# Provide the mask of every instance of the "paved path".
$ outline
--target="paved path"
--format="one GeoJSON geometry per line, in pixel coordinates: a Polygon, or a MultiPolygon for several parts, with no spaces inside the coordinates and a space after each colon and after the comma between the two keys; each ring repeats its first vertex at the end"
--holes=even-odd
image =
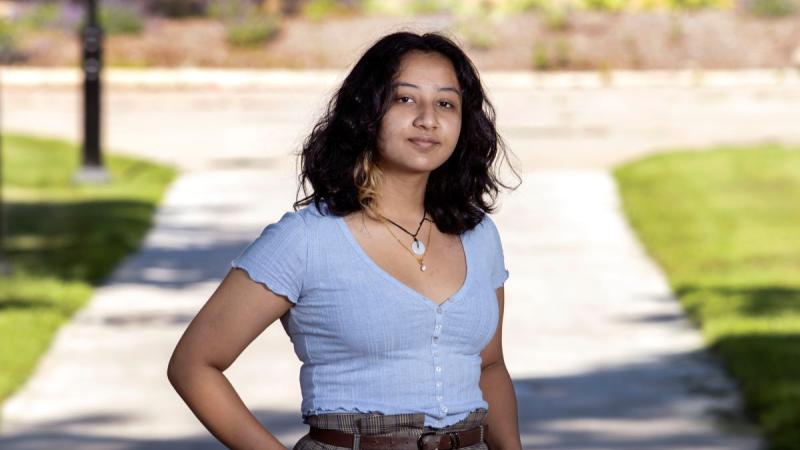
{"type": "MultiPolygon", "coordinates": [[[[504,342],[507,362],[519,397],[521,430],[526,449],[757,449],[760,441],[740,417],[736,392],[704,347],[697,331],[686,322],[662,275],[642,250],[621,214],[615,185],[606,168],[615,161],[653,151],[657,142],[774,137],[797,138],[791,119],[798,116],[799,85],[715,87],[712,99],[690,87],[659,87],[651,82],[649,90],[633,86],[576,90],[549,85],[540,88],[520,87],[511,79],[491,88],[506,129],[516,120],[532,134],[509,139],[523,166],[523,186],[505,199],[496,219],[505,245],[509,271],[504,342]],[[643,113],[652,107],[652,114],[663,119],[648,146],[634,130],[647,130],[654,119],[643,113]],[[598,126],[607,126],[607,134],[579,136],[568,132],[598,126]],[[552,125],[552,135],[542,140],[546,122],[552,125]],[[720,128],[720,124],[734,120],[741,126],[720,128]],[[685,118],[705,117],[702,125],[685,118]],[[614,148],[614,135],[626,146],[614,148]],[[658,109],[652,99],[664,98],[658,109]],[[623,98],[631,103],[611,106],[623,98]]],[[[154,92],[130,86],[110,95],[109,140],[125,151],[179,163],[185,172],[171,188],[141,251],[125,260],[107,285],[97,289],[92,302],[62,329],[31,380],[4,405],[0,449],[85,449],[220,448],[172,390],[165,377],[166,363],[179,336],[227,270],[228,262],[269,223],[278,219],[294,200],[293,164],[286,151],[323,89],[304,86],[300,79],[296,89],[260,87],[252,100],[234,88],[210,93],[200,88],[154,92]]],[[[306,431],[299,417],[298,364],[282,328],[272,326],[225,372],[248,406],[288,447],[306,431]]],[[[4,129],[46,130],[54,135],[67,135],[70,93],[63,87],[36,89],[18,84],[3,89],[4,129]]]]}

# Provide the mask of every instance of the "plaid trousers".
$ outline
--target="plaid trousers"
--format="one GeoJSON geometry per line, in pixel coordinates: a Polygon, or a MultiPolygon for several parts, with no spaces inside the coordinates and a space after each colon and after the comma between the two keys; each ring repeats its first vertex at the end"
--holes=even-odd
{"type": "MultiPolygon", "coordinates": [[[[470,412],[467,417],[456,423],[441,429],[424,426],[424,413],[410,413],[387,415],[376,413],[331,413],[309,416],[305,421],[308,425],[325,429],[332,429],[361,435],[372,434],[410,434],[417,438],[423,431],[434,431],[438,434],[456,430],[475,428],[483,423],[487,410],[483,408],[479,408],[470,412]]],[[[312,439],[309,434],[305,434],[295,445],[292,450],[347,450],[347,448],[323,443],[312,439]]],[[[461,447],[465,450],[490,450],[484,441],[467,447],[461,447]]],[[[353,450],[359,450],[358,439],[355,440],[353,450]]]]}

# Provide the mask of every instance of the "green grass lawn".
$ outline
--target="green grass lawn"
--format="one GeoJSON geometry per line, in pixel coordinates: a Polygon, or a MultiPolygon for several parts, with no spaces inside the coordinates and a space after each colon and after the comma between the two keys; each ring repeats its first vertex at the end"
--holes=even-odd
{"type": "Polygon", "coordinates": [[[71,180],[80,163],[79,147],[67,142],[6,133],[3,137],[3,195],[6,226],[5,254],[13,269],[12,277],[0,279],[0,402],[8,398],[30,375],[42,353],[47,349],[56,330],[90,299],[93,287],[104,280],[123,257],[136,249],[149,227],[158,202],[176,173],[173,169],[126,157],[105,154],[105,164],[113,181],[104,185],[76,185],[71,180]]]}
{"type": "Polygon", "coordinates": [[[746,401],[747,412],[762,428],[772,449],[800,449],[800,149],[766,143],[761,146],[664,153],[618,167],[614,172],[628,219],[650,254],[666,273],[672,288],[690,317],[701,329],[708,345],[721,356],[726,368],[738,383],[746,401]]]}

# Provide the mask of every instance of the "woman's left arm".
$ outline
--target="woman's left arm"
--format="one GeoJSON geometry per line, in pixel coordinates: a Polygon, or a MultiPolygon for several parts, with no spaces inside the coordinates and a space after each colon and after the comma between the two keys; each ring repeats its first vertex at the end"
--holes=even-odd
{"type": "Polygon", "coordinates": [[[522,450],[522,445],[519,430],[517,405],[515,393],[510,376],[505,366],[502,350],[502,328],[504,300],[504,288],[502,285],[496,292],[499,308],[499,316],[497,329],[493,338],[481,353],[481,366],[480,387],[485,400],[489,403],[488,412],[484,422],[489,425],[486,440],[491,450],[522,450]]]}

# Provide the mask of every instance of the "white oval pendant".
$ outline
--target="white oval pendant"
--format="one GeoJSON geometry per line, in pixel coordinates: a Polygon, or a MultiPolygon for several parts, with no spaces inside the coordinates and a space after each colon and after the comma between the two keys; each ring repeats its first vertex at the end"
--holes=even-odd
{"type": "Polygon", "coordinates": [[[423,264],[420,266],[420,270],[422,271],[426,271],[426,267],[427,268],[425,264],[423,264]]]}
{"type": "Polygon", "coordinates": [[[412,243],[411,246],[413,252],[417,255],[423,255],[425,252],[425,245],[420,241],[415,239],[412,243]]]}

